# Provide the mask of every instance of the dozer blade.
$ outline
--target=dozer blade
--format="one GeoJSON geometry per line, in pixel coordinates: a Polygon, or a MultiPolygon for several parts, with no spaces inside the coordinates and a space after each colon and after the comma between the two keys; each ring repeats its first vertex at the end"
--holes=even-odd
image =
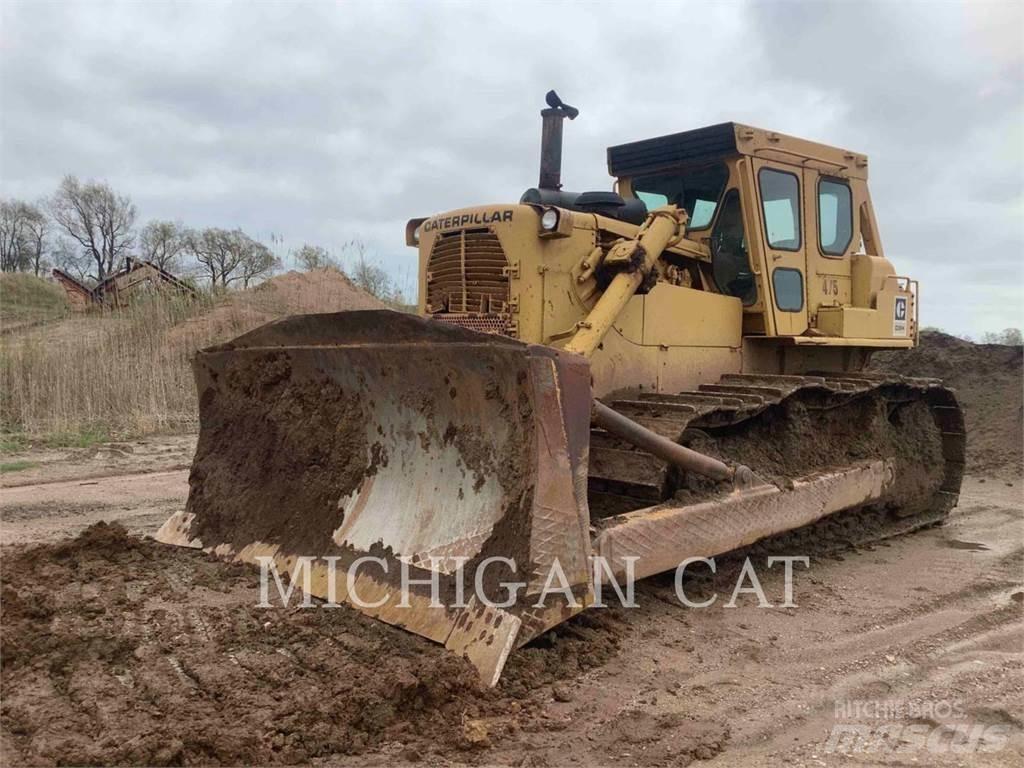
{"type": "Polygon", "coordinates": [[[496,682],[509,651],[581,609],[553,599],[538,608],[534,604],[555,559],[584,605],[590,593],[590,541],[586,493],[591,394],[588,363],[575,355],[388,311],[363,311],[290,317],[198,353],[193,364],[199,397],[200,437],[191,473],[188,506],[165,523],[156,538],[167,543],[203,548],[220,556],[253,563],[270,556],[282,575],[309,557],[309,591],[320,598],[349,603],[365,613],[420,634],[470,658],[490,685],[496,682]],[[493,603],[508,602],[508,582],[526,584],[507,608],[488,607],[476,594],[476,575],[481,574],[479,590],[493,603]],[[507,558],[480,569],[486,558],[507,558]],[[440,600],[431,601],[432,579],[440,600]]]}

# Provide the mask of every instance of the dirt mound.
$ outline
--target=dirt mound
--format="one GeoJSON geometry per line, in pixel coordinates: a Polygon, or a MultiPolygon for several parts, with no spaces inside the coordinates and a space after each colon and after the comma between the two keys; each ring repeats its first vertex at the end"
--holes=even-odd
{"type": "Polygon", "coordinates": [[[61,318],[67,314],[68,307],[63,290],[53,282],[25,273],[0,273],[0,335],[10,334],[30,327],[61,318]]]}
{"type": "Polygon", "coordinates": [[[238,297],[244,297],[248,292],[262,300],[267,300],[282,306],[287,314],[387,308],[384,303],[352,283],[348,277],[336,269],[326,268],[307,272],[291,271],[267,280],[249,291],[241,293],[238,297]]]}
{"type": "Polygon", "coordinates": [[[964,412],[967,426],[967,467],[970,472],[1020,475],[1024,461],[1024,401],[1024,374],[1022,346],[976,344],[936,331],[924,331],[916,349],[875,353],[869,370],[892,372],[909,376],[932,377],[941,379],[956,392],[964,412]]]}
{"type": "Polygon", "coordinates": [[[220,562],[199,553],[129,537],[121,526],[99,523],[70,542],[5,553],[2,601],[3,743],[5,764],[260,764],[305,762],[374,750],[405,759],[429,758],[429,754],[483,746],[529,716],[535,706],[504,689],[482,690],[475,669],[441,647],[345,608],[299,608],[293,596],[291,608],[260,609],[254,569],[220,562]]]}
{"type": "Polygon", "coordinates": [[[388,308],[383,302],[358,287],[343,273],[332,267],[308,272],[291,271],[270,279],[250,289],[228,293],[212,309],[189,319],[169,332],[169,341],[198,340],[200,346],[222,342],[276,319],[296,314],[336,312],[341,311],[388,308]]]}

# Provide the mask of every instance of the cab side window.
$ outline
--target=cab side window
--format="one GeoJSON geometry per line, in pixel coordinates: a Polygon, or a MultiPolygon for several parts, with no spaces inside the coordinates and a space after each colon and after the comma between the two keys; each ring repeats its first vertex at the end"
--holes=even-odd
{"type": "Polygon", "coordinates": [[[711,225],[716,209],[729,177],[728,167],[721,163],[708,166],[682,169],[668,173],[637,177],[632,182],[633,193],[646,204],[649,210],[671,203],[686,210],[689,216],[687,230],[692,231],[706,228],[711,225]]]}
{"type": "Polygon", "coordinates": [[[763,211],[766,240],[772,249],[799,251],[801,245],[799,191],[799,182],[794,174],[763,167],[758,175],[763,211]]]}
{"type": "Polygon", "coordinates": [[[712,256],[712,266],[715,283],[722,293],[740,298],[745,306],[753,305],[757,300],[757,288],[755,278],[750,266],[738,191],[734,189],[728,192],[724,198],[718,218],[713,229],[710,244],[712,256]]]}
{"type": "Polygon", "coordinates": [[[852,239],[853,224],[852,199],[850,188],[846,182],[836,179],[822,178],[819,183],[818,196],[819,246],[824,254],[836,256],[844,255],[852,239]]]}

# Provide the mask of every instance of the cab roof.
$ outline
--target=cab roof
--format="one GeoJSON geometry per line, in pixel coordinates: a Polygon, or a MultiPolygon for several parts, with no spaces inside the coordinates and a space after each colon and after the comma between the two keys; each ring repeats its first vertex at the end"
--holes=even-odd
{"type": "Polygon", "coordinates": [[[744,155],[800,166],[809,166],[835,175],[867,179],[867,157],[862,154],[738,123],[727,122],[706,127],[610,147],[607,151],[609,173],[620,179],[733,156],[744,155]]]}

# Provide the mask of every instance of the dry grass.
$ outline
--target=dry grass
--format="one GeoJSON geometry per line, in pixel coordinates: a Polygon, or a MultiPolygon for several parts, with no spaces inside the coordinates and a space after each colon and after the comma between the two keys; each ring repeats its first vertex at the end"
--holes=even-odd
{"type": "Polygon", "coordinates": [[[0,273],[0,331],[5,335],[28,327],[57,319],[67,315],[68,311],[63,290],[54,283],[27,273],[0,273]]]}
{"type": "Polygon", "coordinates": [[[169,344],[168,333],[191,315],[209,310],[208,299],[193,303],[177,299],[154,298],[117,313],[100,313],[67,320],[54,327],[37,329],[18,338],[5,340],[0,356],[0,388],[3,392],[0,413],[3,431],[43,439],[56,435],[111,434],[135,434],[192,428],[195,424],[195,394],[188,361],[195,349],[212,340],[181,333],[169,344]]]}
{"type": "Polygon", "coordinates": [[[220,297],[203,296],[196,300],[155,296],[116,312],[88,313],[0,338],[0,452],[14,450],[28,443],[85,444],[108,438],[194,430],[198,428],[195,390],[189,361],[197,349],[230,339],[268,321],[294,312],[337,311],[370,299],[364,294],[339,296],[337,274],[283,276],[284,291],[272,287],[220,297]],[[300,276],[305,290],[295,289],[300,276]]]}

